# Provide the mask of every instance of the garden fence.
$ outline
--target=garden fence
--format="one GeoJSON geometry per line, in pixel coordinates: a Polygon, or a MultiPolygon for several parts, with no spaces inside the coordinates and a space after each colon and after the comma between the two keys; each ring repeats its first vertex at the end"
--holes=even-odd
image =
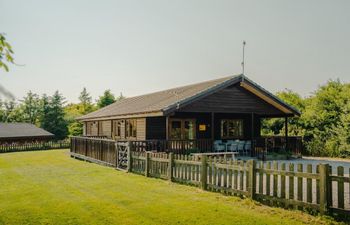
{"type": "MultiPolygon", "coordinates": [[[[154,177],[196,186],[208,191],[217,192],[251,198],[268,205],[304,210],[314,213],[341,215],[349,216],[350,212],[350,171],[345,171],[343,166],[336,167],[336,173],[332,173],[332,167],[327,164],[320,164],[316,166],[292,163],[258,162],[254,160],[240,161],[223,158],[208,157],[204,155],[195,156],[170,153],[142,152],[132,150],[132,144],[124,144],[128,149],[125,159],[127,165],[122,169],[149,177],[154,177]]],[[[85,160],[104,164],[118,168],[118,145],[116,141],[106,140],[76,138],[72,140],[71,155],[85,160]]]]}
{"type": "Polygon", "coordinates": [[[0,144],[0,153],[14,152],[23,151],[33,151],[40,150],[59,149],[66,149],[70,147],[70,140],[64,140],[62,141],[50,141],[34,142],[18,143],[4,144],[0,144]]]}

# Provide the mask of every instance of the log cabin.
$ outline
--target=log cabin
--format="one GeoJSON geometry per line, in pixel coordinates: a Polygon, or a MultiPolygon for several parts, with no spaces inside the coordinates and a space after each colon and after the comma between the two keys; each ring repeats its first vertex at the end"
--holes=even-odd
{"type": "MultiPolygon", "coordinates": [[[[242,141],[250,144],[248,151],[266,145],[268,138],[261,136],[261,120],[265,118],[285,118],[285,137],[273,137],[274,145],[278,143],[285,148],[298,148],[294,142],[293,147],[289,146],[294,137],[288,137],[288,117],[300,116],[300,112],[243,75],[236,75],[170,89],[153,93],[123,99],[101,109],[78,118],[84,125],[83,135],[89,137],[103,137],[120,141],[131,141],[141,143],[157,143],[159,149],[159,143],[170,142],[172,143],[166,145],[166,150],[184,148],[195,148],[199,151],[214,151],[220,149],[220,145],[226,146],[220,150],[227,150],[227,143],[233,144],[233,141],[242,141]]],[[[300,149],[290,149],[294,151],[300,151],[300,149]]]]}

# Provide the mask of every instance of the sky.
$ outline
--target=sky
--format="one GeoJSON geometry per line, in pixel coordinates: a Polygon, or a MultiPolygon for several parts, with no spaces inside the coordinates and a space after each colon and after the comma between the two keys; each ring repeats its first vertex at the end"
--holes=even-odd
{"type": "Polygon", "coordinates": [[[19,65],[10,65],[10,73],[0,69],[0,84],[20,99],[30,90],[39,94],[53,94],[55,90],[59,90],[69,102],[78,102],[79,93],[85,86],[95,100],[108,88],[118,96],[121,91],[124,96],[133,96],[170,88],[241,73],[242,49],[242,41],[246,40],[245,75],[273,93],[286,89],[290,89],[299,93],[303,96],[308,96],[319,86],[331,79],[339,79],[344,82],[350,82],[350,1],[346,0],[325,1],[321,0],[262,0],[227,1],[221,0],[172,0],[128,0],[122,1],[88,0],[0,0],[0,32],[5,33],[15,52],[15,62],[19,65]]]}

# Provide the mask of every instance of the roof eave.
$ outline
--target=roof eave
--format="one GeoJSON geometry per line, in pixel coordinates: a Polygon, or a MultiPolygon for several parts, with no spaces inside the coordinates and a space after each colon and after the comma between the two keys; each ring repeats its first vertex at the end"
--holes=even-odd
{"type": "Polygon", "coordinates": [[[102,120],[121,119],[136,118],[149,117],[164,116],[164,115],[163,111],[149,111],[147,112],[143,112],[126,114],[114,115],[110,116],[96,117],[83,118],[78,120],[77,118],[77,120],[81,122],[93,121],[102,120]]]}

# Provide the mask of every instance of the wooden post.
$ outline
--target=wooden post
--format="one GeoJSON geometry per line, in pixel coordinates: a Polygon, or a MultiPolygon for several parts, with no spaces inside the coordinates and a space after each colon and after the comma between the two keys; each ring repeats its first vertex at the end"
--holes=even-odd
{"type": "Polygon", "coordinates": [[[332,182],[329,179],[329,165],[327,164],[320,164],[319,166],[320,184],[320,211],[321,215],[327,214],[329,209],[329,189],[330,185],[328,184],[332,182]]]}
{"type": "Polygon", "coordinates": [[[74,152],[75,144],[74,145],[75,138],[71,137],[70,138],[70,152],[74,152]]]}
{"type": "MultiPolygon", "coordinates": [[[[84,143],[85,147],[85,156],[87,156],[88,152],[88,139],[85,139],[84,143]]],[[[91,142],[90,141],[90,143],[91,143],[91,142]]]]}
{"type": "Polygon", "coordinates": [[[173,159],[173,154],[171,151],[169,154],[168,172],[168,178],[171,182],[172,181],[173,169],[174,160],[173,159]]]}
{"type": "Polygon", "coordinates": [[[287,150],[288,146],[288,117],[285,117],[285,150],[287,150]]]}
{"type": "Polygon", "coordinates": [[[115,167],[118,168],[119,154],[118,143],[116,140],[115,145],[115,167]]]}
{"type": "Polygon", "coordinates": [[[102,148],[103,150],[103,142],[104,141],[100,140],[99,147],[99,158],[102,162],[102,156],[103,152],[102,148]]]}
{"type": "Polygon", "coordinates": [[[166,127],[166,140],[169,140],[169,116],[166,116],[166,125],[165,123],[166,127]]]}
{"type": "Polygon", "coordinates": [[[146,156],[145,167],[145,176],[148,177],[149,176],[149,172],[150,160],[150,155],[151,153],[150,152],[146,152],[146,156]]]}
{"type": "Polygon", "coordinates": [[[253,199],[255,198],[256,188],[256,164],[255,160],[249,160],[248,162],[249,168],[248,166],[249,172],[249,184],[248,188],[249,196],[252,200],[253,199]]]}
{"type": "Polygon", "coordinates": [[[215,126],[214,119],[214,114],[212,111],[211,116],[211,138],[214,142],[215,138],[214,137],[215,133],[213,132],[215,132],[214,127],[215,126]]]}
{"type": "Polygon", "coordinates": [[[201,176],[200,178],[201,182],[201,186],[203,190],[206,190],[207,188],[207,156],[205,155],[201,155],[201,176]]]}
{"type": "Polygon", "coordinates": [[[100,121],[97,121],[97,136],[100,136],[100,121]]]}
{"type": "Polygon", "coordinates": [[[127,144],[127,152],[128,150],[127,155],[127,172],[132,172],[132,143],[129,141],[127,144]]]}
{"type": "Polygon", "coordinates": [[[255,132],[254,131],[255,127],[254,129],[254,113],[251,113],[251,150],[250,155],[251,157],[253,156],[253,152],[252,150],[254,147],[255,132]]]}
{"type": "MultiPolygon", "coordinates": [[[[343,209],[344,209],[344,180],[342,179],[343,180],[338,180],[337,184],[338,188],[338,208],[343,209]]],[[[339,177],[344,177],[344,167],[342,166],[338,166],[337,171],[338,178],[339,177]]]]}

